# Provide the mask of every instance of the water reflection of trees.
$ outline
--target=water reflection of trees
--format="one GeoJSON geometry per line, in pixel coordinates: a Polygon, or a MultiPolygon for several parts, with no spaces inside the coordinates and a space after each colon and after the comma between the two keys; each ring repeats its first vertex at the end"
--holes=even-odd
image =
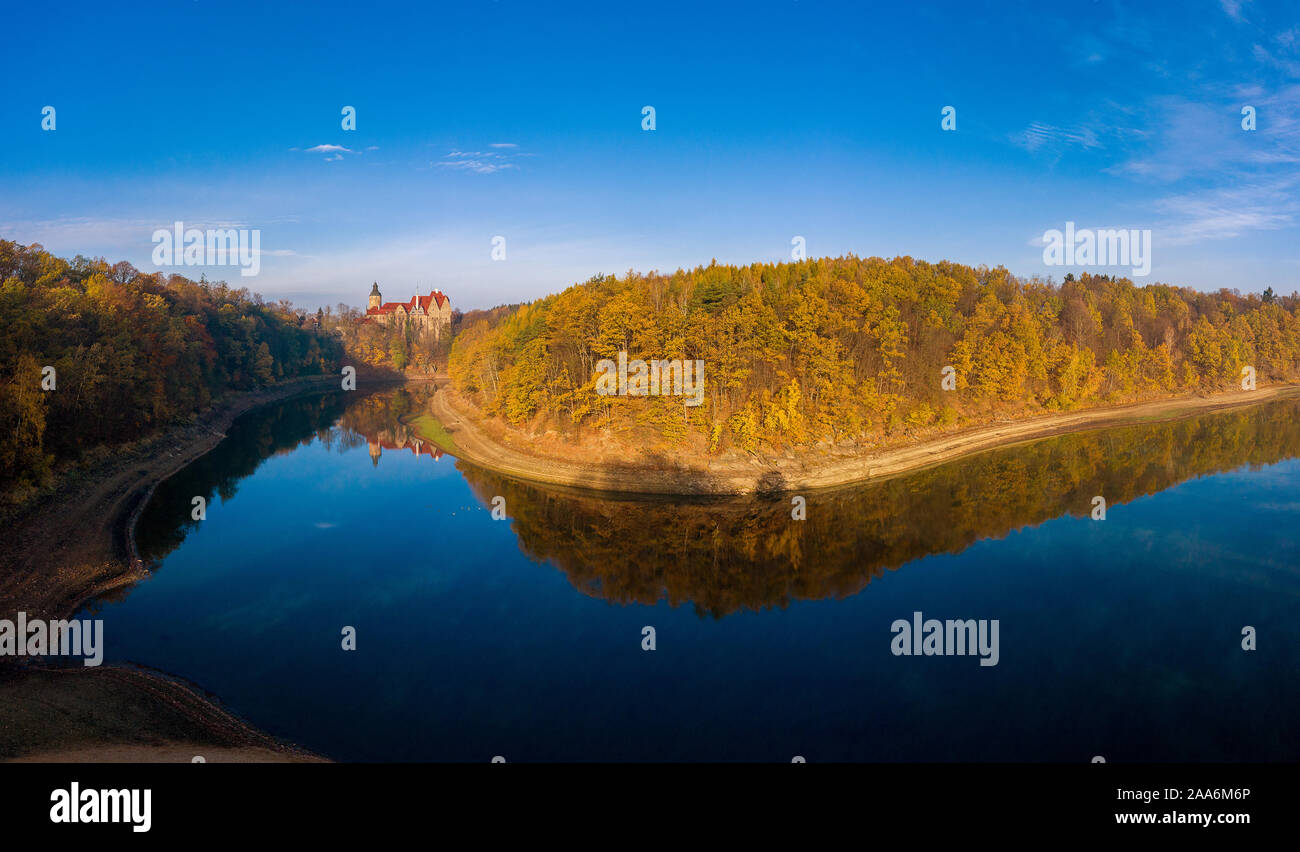
{"type": "Polygon", "coordinates": [[[253,474],[267,459],[318,442],[329,451],[342,452],[391,440],[396,445],[409,435],[400,419],[411,413],[422,411],[431,390],[419,387],[369,393],[341,391],[298,397],[255,410],[236,419],[223,442],[172,478],[160,484],[137,525],[137,541],[145,560],[157,561],[176,549],[199,522],[192,519],[193,496],[202,496],[210,503],[217,494],[224,502],[236,496],[239,481],[253,474]]]}
{"type": "Polygon", "coordinates": [[[1300,402],[1290,401],[1185,420],[1069,435],[991,452],[871,485],[807,495],[807,521],[792,521],[790,500],[628,501],[525,484],[463,463],[459,466],[481,501],[503,495],[523,552],[559,566],[578,590],[613,602],[649,604],[665,598],[674,605],[692,603],[700,613],[720,616],[744,609],[783,607],[793,600],[854,595],[883,572],[930,554],[960,552],[979,539],[1001,537],[1016,529],[1064,515],[1088,516],[1095,494],[1112,506],[1160,491],[1189,479],[1241,467],[1273,463],[1300,455],[1300,402]]]}
{"type": "MultiPolygon", "coordinates": [[[[636,500],[528,485],[460,462],[459,468],[484,504],[502,494],[523,552],[559,566],[578,590],[616,602],[693,604],[699,612],[719,616],[741,610],[785,606],[792,600],[852,596],[883,572],[930,554],[960,552],[975,542],[1067,514],[1086,516],[1096,494],[1114,506],[1203,475],[1300,456],[1300,401],[1287,401],[1179,421],[1065,436],[987,453],[890,480],[854,488],[807,494],[807,521],[792,521],[789,498],[724,500],[674,499],[636,500]]],[[[416,387],[363,396],[341,392],[293,399],[246,415],[233,425],[227,440],[172,479],[161,484],[140,522],[138,537],[145,558],[157,560],[174,550],[197,523],[190,518],[192,496],[233,498],[238,484],[268,458],[316,441],[337,452],[380,443],[431,455],[402,421],[424,410],[427,391],[416,387]]]]}
{"type": "Polygon", "coordinates": [[[347,403],[346,394],[341,391],[294,398],[255,410],[236,419],[218,446],[157,487],[137,526],[137,542],[145,560],[159,560],[177,548],[198,522],[192,519],[193,497],[202,495],[209,504],[217,494],[224,501],[232,499],[237,492],[239,481],[251,475],[269,458],[319,440],[327,447],[345,450],[352,439],[331,428],[343,413],[347,403]]]}

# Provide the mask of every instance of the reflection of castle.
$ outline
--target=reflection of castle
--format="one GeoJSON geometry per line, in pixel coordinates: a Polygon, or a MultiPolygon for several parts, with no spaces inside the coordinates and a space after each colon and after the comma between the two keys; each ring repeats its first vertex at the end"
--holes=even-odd
{"type": "Polygon", "coordinates": [[[417,456],[426,455],[437,461],[442,457],[443,453],[436,445],[416,435],[412,435],[405,426],[399,426],[396,435],[390,430],[382,430],[373,436],[366,435],[372,464],[377,467],[382,450],[395,450],[408,449],[417,456]]]}

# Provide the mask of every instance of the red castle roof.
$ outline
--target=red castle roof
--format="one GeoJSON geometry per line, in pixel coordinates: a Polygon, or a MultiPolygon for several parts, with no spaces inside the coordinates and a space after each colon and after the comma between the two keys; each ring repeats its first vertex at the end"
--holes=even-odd
{"type": "Polygon", "coordinates": [[[375,448],[391,451],[408,450],[417,456],[427,455],[435,461],[440,460],[444,453],[437,445],[430,441],[414,438],[394,441],[388,431],[384,430],[376,434],[368,435],[363,434],[370,448],[372,457],[378,455],[375,448]]]}
{"type": "Polygon", "coordinates": [[[421,442],[417,445],[413,442],[404,445],[400,445],[390,440],[381,440],[368,442],[378,445],[382,450],[397,451],[404,449],[411,451],[415,456],[427,455],[438,461],[443,455],[441,449],[429,442],[421,442]]]}
{"type": "Polygon", "coordinates": [[[379,315],[393,313],[398,307],[402,307],[409,313],[413,311],[417,304],[427,313],[432,311],[434,302],[440,310],[448,302],[448,298],[439,290],[435,290],[426,296],[413,296],[410,300],[403,302],[388,302],[377,308],[368,308],[365,315],[379,315]]]}

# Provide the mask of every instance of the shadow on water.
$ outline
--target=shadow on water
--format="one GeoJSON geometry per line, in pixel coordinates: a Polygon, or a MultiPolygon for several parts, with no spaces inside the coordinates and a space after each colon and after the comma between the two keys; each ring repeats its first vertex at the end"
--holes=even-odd
{"type": "Polygon", "coordinates": [[[238,420],[226,442],[159,489],[141,521],[140,547],[161,565],[155,576],[104,610],[113,638],[110,660],[140,663],[202,683],[261,729],[344,760],[476,760],[499,753],[539,760],[729,760],[795,753],[846,760],[1086,760],[1095,753],[1119,760],[1294,760],[1295,648],[1297,465],[1279,465],[1250,476],[1209,476],[1300,456],[1300,401],[1288,400],[1181,420],[1063,436],[989,452],[868,485],[806,494],[806,520],[793,520],[792,497],[627,499],[527,484],[444,458],[409,425],[427,409],[423,388],[362,395],[325,394],[273,405],[238,420]],[[919,610],[937,617],[999,619],[1002,662],[990,668],[962,656],[894,656],[890,624],[919,610]],[[201,530],[190,515],[194,495],[234,502],[210,510],[201,530]],[[359,654],[340,653],[340,625],[363,625],[359,654]],[[1097,495],[1116,513],[1104,523],[1052,519],[1089,516],[1097,495]],[[1242,625],[1254,625],[1269,641],[1250,654],[1240,646],[1242,625]],[[646,624],[661,631],[657,654],[640,651],[646,624]],[[495,497],[505,497],[507,523],[490,517],[495,497]],[[1252,707],[1248,726],[1232,708],[1252,707]]]}
{"type": "Polygon", "coordinates": [[[1174,421],[1062,436],[980,454],[915,473],[865,485],[806,495],[806,521],[793,521],[791,495],[713,501],[665,500],[626,501],[573,491],[561,492],[514,480],[461,462],[457,464],[481,501],[504,495],[521,548],[531,557],[558,565],[581,592],[615,602],[650,604],[666,597],[673,605],[692,603],[702,615],[723,616],[737,611],[783,607],[796,600],[839,598],[856,594],[884,572],[936,553],[956,554],[982,539],[994,538],[1065,515],[1089,517],[1096,495],[1113,507],[1164,490],[1190,479],[1250,465],[1269,465],[1300,454],[1300,400],[1174,421]]]}
{"type": "MultiPolygon", "coordinates": [[[[793,521],[791,496],[770,494],[744,498],[622,498],[523,483],[458,460],[457,467],[484,506],[502,495],[520,548],[529,558],[557,565],[580,592],[616,603],[691,605],[702,615],[721,617],[737,611],[787,607],[792,601],[847,597],[856,594],[884,572],[936,553],[957,554],[976,542],[1065,515],[1088,516],[1098,495],[1114,507],[1192,479],[1249,465],[1267,465],[1300,455],[1300,401],[1286,401],[1181,420],[1068,435],[983,453],[926,470],[870,484],[806,495],[806,521],[793,521]]],[[[251,475],[268,458],[316,441],[339,451],[367,445],[376,464],[380,451],[397,449],[439,457],[443,454],[404,422],[425,409],[429,390],[417,387],[360,395],[337,392],[285,401],[240,417],[220,446],[159,488],[139,524],[138,538],[145,557],[158,562],[178,547],[199,522],[191,518],[193,496],[232,500],[242,479],[251,475]]]]}

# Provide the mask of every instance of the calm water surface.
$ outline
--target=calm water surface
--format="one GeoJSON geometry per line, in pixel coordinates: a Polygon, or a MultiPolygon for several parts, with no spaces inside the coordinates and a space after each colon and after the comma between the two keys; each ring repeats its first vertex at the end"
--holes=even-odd
{"type": "Polygon", "coordinates": [[[421,400],[406,390],[299,398],[241,417],[219,448],[159,488],[139,528],[140,545],[158,564],[153,577],[88,609],[104,619],[108,660],[148,665],[194,681],[261,729],[339,760],[569,760],[942,761],[1298,760],[1295,709],[1300,700],[1300,402],[1290,401],[1187,420],[1053,439],[993,452],[867,487],[807,495],[807,521],[791,521],[789,500],[634,501],[541,489],[492,475],[410,440],[400,419],[421,409],[421,400]],[[893,656],[891,623],[916,611],[933,618],[999,619],[1000,663],[983,668],[975,656],[893,656]],[[1242,651],[1240,630],[1248,624],[1258,631],[1258,651],[1242,651]],[[195,495],[208,498],[206,521],[189,520],[195,495]],[[357,628],[357,651],[339,647],[344,625],[357,628]],[[1097,494],[1109,501],[1104,522],[1088,517],[1097,494]],[[657,651],[642,651],[642,627],[656,628],[657,651]],[[493,521],[490,501],[504,496],[508,521],[493,521]]]}

